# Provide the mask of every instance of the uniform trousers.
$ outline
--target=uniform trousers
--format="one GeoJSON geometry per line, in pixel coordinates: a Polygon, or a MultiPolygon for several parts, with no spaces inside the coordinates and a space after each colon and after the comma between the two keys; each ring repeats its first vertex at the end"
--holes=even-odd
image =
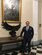
{"type": "Polygon", "coordinates": [[[31,39],[29,39],[25,37],[24,39],[23,37],[23,39],[20,52],[24,53],[25,51],[26,53],[26,49],[28,52],[28,54],[31,50],[31,39]],[[26,44],[28,44],[27,48],[26,45],[26,44]],[[28,48],[28,51],[27,49],[28,48]]]}

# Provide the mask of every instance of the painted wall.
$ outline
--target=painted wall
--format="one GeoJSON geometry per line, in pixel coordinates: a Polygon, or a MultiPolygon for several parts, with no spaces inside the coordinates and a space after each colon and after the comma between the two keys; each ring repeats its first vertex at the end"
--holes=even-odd
{"type": "Polygon", "coordinates": [[[38,24],[41,24],[41,27],[39,27],[39,32],[37,33],[39,33],[38,37],[39,35],[39,40],[42,40],[42,0],[39,0],[39,8],[38,6],[39,11],[38,16],[39,16],[38,20],[38,24]]]}
{"type": "MultiPolygon", "coordinates": [[[[32,7],[33,9],[32,5],[32,3],[33,5],[32,0],[22,0],[22,8],[21,21],[21,27],[23,27],[25,25],[25,21],[28,20],[30,21],[30,25],[32,25],[32,7]]],[[[6,30],[2,28],[1,24],[2,22],[1,23],[2,19],[2,14],[1,10],[2,12],[1,5],[1,0],[0,1],[0,37],[9,37],[10,35],[9,36],[9,31],[6,31],[6,30]]],[[[22,28],[20,28],[17,32],[17,35],[19,35],[21,31],[22,28]]]]}
{"type": "MultiPolygon", "coordinates": [[[[38,25],[41,24],[41,0],[39,0],[38,7],[38,25]]],[[[39,25],[38,30],[38,35],[40,41],[41,38],[41,27],[39,25]]]]}
{"type": "Polygon", "coordinates": [[[41,3],[41,41],[42,39],[42,1],[41,3]]]}

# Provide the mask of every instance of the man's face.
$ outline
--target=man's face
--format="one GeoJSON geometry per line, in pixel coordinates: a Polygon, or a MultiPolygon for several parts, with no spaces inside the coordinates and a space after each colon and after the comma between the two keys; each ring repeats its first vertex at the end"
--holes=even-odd
{"type": "Polygon", "coordinates": [[[26,21],[26,26],[29,26],[29,21],[26,21]]]}

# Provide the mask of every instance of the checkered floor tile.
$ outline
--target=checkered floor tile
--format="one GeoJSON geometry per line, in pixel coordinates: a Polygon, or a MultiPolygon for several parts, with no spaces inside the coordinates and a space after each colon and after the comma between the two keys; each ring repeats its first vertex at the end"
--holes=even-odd
{"type": "Polygon", "coordinates": [[[31,50],[31,55],[42,55],[42,45],[37,45],[39,46],[33,46],[31,50]]]}
{"type": "MultiPolygon", "coordinates": [[[[39,46],[35,46],[31,47],[31,54],[29,55],[42,55],[42,45],[37,45],[39,46]]],[[[5,54],[2,55],[20,55],[22,54],[18,52],[20,51],[16,51],[16,52],[13,53],[13,52],[5,54]]],[[[28,55],[27,53],[26,55],[28,55]]]]}

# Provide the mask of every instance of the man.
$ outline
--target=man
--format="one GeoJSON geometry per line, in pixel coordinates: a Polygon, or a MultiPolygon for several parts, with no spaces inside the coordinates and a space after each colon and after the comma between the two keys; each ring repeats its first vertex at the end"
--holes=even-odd
{"type": "Polygon", "coordinates": [[[31,50],[30,46],[31,48],[30,42],[31,44],[31,40],[33,37],[34,33],[33,26],[32,28],[29,24],[31,23],[28,21],[26,21],[26,26],[24,27],[23,28],[20,35],[22,37],[23,32],[24,34],[23,39],[22,46],[21,50],[23,54],[26,50],[26,45],[28,42],[28,52],[29,54],[31,50]]]}

